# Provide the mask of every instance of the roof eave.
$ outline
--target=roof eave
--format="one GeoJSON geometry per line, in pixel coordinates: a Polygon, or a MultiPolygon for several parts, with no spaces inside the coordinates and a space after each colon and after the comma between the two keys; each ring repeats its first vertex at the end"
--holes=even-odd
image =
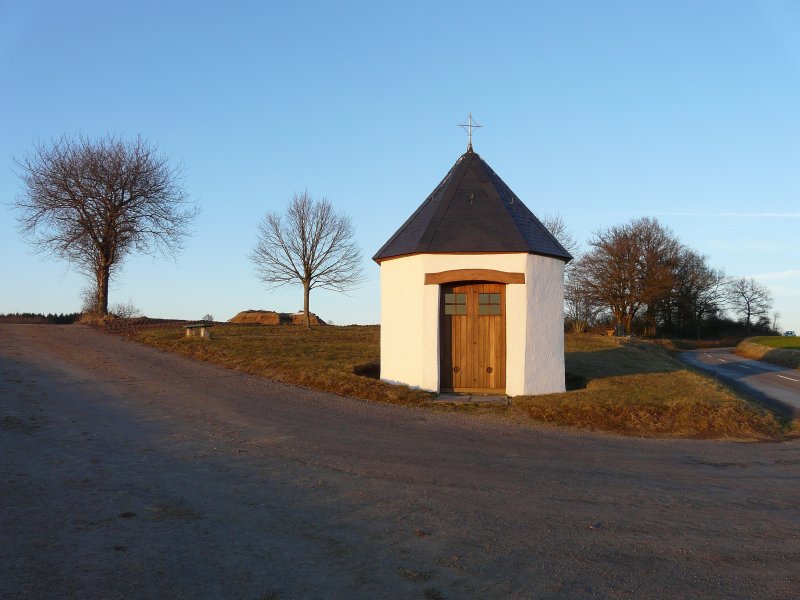
{"type": "Polygon", "coordinates": [[[383,257],[375,256],[371,259],[379,265],[385,261],[403,258],[419,255],[485,255],[508,254],[530,254],[560,260],[567,263],[575,258],[570,255],[564,256],[540,252],[526,251],[520,251],[501,250],[497,251],[452,251],[436,252],[432,251],[426,252],[415,252],[383,257]]]}

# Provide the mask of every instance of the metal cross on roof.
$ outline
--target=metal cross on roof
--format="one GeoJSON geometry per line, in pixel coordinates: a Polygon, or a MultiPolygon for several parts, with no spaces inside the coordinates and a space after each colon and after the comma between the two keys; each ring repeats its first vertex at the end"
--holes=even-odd
{"type": "Polygon", "coordinates": [[[480,125],[472,118],[472,114],[469,112],[467,123],[463,124],[459,124],[458,126],[464,129],[468,134],[468,151],[472,151],[473,148],[472,143],[472,138],[473,128],[477,129],[483,127],[480,125]]]}

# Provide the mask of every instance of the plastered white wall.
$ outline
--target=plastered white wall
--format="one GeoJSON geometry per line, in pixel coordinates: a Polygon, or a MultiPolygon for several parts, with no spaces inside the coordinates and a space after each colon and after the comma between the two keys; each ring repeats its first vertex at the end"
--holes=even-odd
{"type": "Polygon", "coordinates": [[[415,255],[381,262],[380,268],[381,290],[381,330],[380,335],[381,357],[381,379],[391,383],[399,383],[430,390],[435,388],[424,388],[422,376],[423,371],[424,299],[424,273],[422,265],[423,255],[415,255]]]}
{"type": "Polygon", "coordinates": [[[509,395],[553,393],[564,390],[563,337],[563,261],[525,253],[476,255],[423,254],[388,260],[381,262],[381,380],[432,391],[439,391],[439,285],[424,285],[425,274],[457,269],[488,269],[526,273],[526,284],[510,284],[506,286],[506,320],[507,360],[506,391],[509,395]]]}
{"type": "Polygon", "coordinates": [[[528,322],[525,328],[525,376],[522,389],[512,391],[507,388],[508,395],[538,395],[565,391],[564,340],[563,312],[564,292],[563,281],[564,261],[536,255],[529,255],[526,273],[528,322]]]}

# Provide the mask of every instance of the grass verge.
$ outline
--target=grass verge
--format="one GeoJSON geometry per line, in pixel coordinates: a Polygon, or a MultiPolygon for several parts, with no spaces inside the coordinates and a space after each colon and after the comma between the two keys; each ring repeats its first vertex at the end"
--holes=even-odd
{"type": "Polygon", "coordinates": [[[765,336],[746,339],[736,346],[735,350],[736,354],[748,358],[764,361],[791,368],[800,368],[800,337],[765,336]]]}
{"type": "Polygon", "coordinates": [[[653,343],[590,335],[566,335],[567,393],[514,398],[509,406],[433,404],[434,394],[383,383],[377,379],[379,368],[379,326],[316,327],[309,331],[303,327],[216,324],[211,340],[186,339],[177,323],[161,323],[153,327],[112,327],[107,329],[158,348],[253,375],[348,396],[396,404],[426,406],[435,411],[476,413],[526,424],[536,422],[645,437],[776,439],[791,434],[791,425],[776,414],[745,401],[710,378],[687,368],[663,347],[653,343]]]}
{"type": "Polygon", "coordinates": [[[728,337],[717,339],[679,339],[669,338],[652,340],[667,349],[680,351],[687,350],[692,350],[712,348],[734,347],[744,339],[741,337],[728,337]]]}
{"type": "Polygon", "coordinates": [[[526,413],[531,419],[595,430],[612,431],[629,435],[656,437],[770,439],[787,435],[793,426],[780,416],[764,408],[746,401],[713,379],[688,368],[659,344],[646,341],[567,335],[566,340],[566,367],[569,381],[575,382],[567,393],[514,399],[515,408],[526,413]]]}
{"type": "Polygon", "coordinates": [[[314,327],[310,330],[299,326],[227,324],[218,324],[213,327],[211,339],[187,338],[180,327],[158,327],[143,329],[129,333],[132,338],[160,349],[216,364],[230,369],[287,383],[359,398],[401,404],[420,405],[432,402],[436,395],[400,386],[387,384],[379,380],[379,330],[378,326],[314,327]]]}

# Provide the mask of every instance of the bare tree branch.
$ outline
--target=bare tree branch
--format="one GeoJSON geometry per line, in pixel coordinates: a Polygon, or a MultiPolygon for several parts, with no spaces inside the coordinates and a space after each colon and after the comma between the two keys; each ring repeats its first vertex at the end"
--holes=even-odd
{"type": "Polygon", "coordinates": [[[707,258],[688,248],[683,248],[678,258],[673,287],[668,296],[663,298],[661,309],[665,328],[669,331],[691,332],[699,338],[705,323],[720,313],[724,299],[724,286],[726,278],[722,270],[711,268],[707,263],[707,258]]]}
{"type": "Polygon", "coordinates": [[[592,298],[593,304],[609,307],[617,323],[624,324],[626,331],[630,332],[632,321],[640,310],[645,307],[647,314],[647,334],[655,334],[655,313],[659,302],[674,288],[676,267],[682,246],[670,231],[662,226],[655,219],[643,218],[628,223],[595,233],[589,243],[591,249],[581,260],[581,270],[575,275],[582,278],[580,288],[592,298]]]}
{"type": "Polygon", "coordinates": [[[103,314],[108,314],[108,284],[127,255],[134,253],[173,255],[180,250],[198,211],[196,206],[189,202],[181,184],[181,168],[171,166],[166,158],[139,137],[132,141],[108,135],[98,140],[81,137],[74,139],[65,136],[48,144],[37,144],[33,152],[15,161],[25,192],[14,202],[20,232],[36,250],[66,260],[94,278],[97,310],[103,314]]]}
{"type": "Polygon", "coordinates": [[[257,243],[250,256],[258,276],[269,288],[298,283],[304,288],[304,309],[306,324],[310,328],[309,298],[311,289],[319,288],[342,292],[346,292],[359,286],[363,280],[361,251],[354,239],[354,228],[350,217],[335,212],[330,202],[324,198],[316,201],[306,191],[293,196],[284,215],[269,212],[259,225],[257,243]]]}
{"type": "Polygon", "coordinates": [[[773,306],[773,298],[769,289],[759,283],[753,278],[740,277],[729,279],[726,286],[726,298],[732,311],[740,317],[744,323],[746,331],[750,330],[754,318],[766,317],[773,306]]]}

